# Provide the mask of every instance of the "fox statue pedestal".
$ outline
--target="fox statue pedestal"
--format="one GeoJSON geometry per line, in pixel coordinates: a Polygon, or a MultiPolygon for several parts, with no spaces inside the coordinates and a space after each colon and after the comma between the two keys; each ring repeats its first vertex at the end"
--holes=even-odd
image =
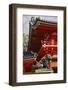
{"type": "Polygon", "coordinates": [[[36,68],[35,73],[53,73],[53,70],[51,69],[43,68],[39,68],[41,69],[37,69],[36,68]]]}

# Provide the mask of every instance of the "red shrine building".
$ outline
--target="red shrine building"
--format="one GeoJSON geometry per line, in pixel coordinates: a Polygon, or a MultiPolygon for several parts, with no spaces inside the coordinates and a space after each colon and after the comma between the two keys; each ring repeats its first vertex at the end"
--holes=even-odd
{"type": "MultiPolygon", "coordinates": [[[[28,47],[28,51],[33,51],[31,52],[37,53],[37,57],[36,60],[39,61],[40,61],[43,56],[47,54],[49,54],[54,57],[49,63],[49,67],[52,68],[57,68],[57,23],[53,22],[44,21],[39,19],[37,20],[36,21],[34,24],[31,22],[29,24],[29,38],[28,47]]],[[[30,58],[32,59],[32,61],[30,60],[28,61],[34,62],[33,61],[34,58],[30,58]]],[[[26,62],[28,62],[27,59],[26,62]]]]}

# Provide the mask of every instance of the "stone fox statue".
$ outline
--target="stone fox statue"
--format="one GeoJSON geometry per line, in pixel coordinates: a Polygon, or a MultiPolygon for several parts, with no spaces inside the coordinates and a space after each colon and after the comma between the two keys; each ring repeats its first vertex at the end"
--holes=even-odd
{"type": "Polygon", "coordinates": [[[34,73],[35,69],[44,68],[45,68],[49,69],[48,64],[49,60],[53,59],[52,58],[50,54],[45,55],[43,58],[42,57],[40,61],[37,61],[35,60],[36,61],[32,64],[31,71],[33,71],[34,73]]]}
{"type": "Polygon", "coordinates": [[[43,68],[50,68],[48,67],[48,63],[52,58],[53,57],[49,54],[45,55],[45,56],[41,58],[40,63],[44,64],[43,65],[43,68]]]}

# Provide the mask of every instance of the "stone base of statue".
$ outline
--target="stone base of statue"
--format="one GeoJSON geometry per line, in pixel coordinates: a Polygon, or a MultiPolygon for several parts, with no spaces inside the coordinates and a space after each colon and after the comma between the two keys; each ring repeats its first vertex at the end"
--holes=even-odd
{"type": "Polygon", "coordinates": [[[44,68],[39,68],[41,69],[37,69],[36,68],[35,73],[53,73],[53,70],[52,69],[44,68]]]}

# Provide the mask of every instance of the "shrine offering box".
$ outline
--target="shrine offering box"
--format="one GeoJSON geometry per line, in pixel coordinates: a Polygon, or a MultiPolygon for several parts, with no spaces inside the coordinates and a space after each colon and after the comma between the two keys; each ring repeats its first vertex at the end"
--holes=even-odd
{"type": "Polygon", "coordinates": [[[10,5],[9,6],[9,85],[16,86],[29,85],[48,84],[61,83],[65,83],[66,81],[66,7],[56,6],[33,5],[21,4],[12,4],[10,5]]]}

